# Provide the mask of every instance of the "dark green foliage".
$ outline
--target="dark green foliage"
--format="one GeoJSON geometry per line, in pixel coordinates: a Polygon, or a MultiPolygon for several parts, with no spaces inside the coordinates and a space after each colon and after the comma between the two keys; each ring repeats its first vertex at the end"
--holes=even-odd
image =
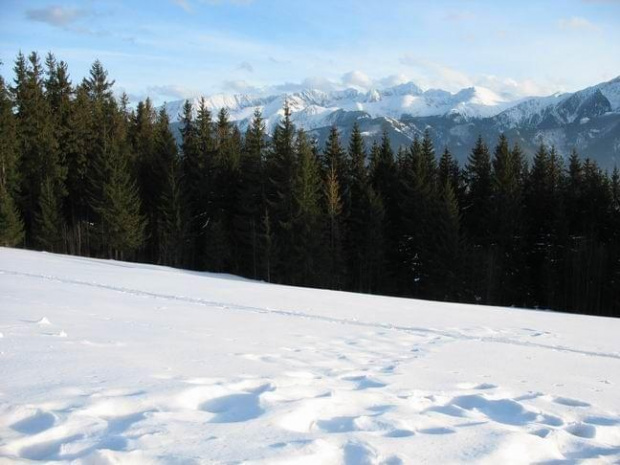
{"type": "Polygon", "coordinates": [[[263,237],[267,233],[264,229],[266,212],[264,166],[264,159],[266,147],[266,130],[260,111],[256,110],[251,126],[248,128],[245,138],[245,144],[241,153],[240,166],[239,193],[239,207],[236,213],[235,222],[235,227],[237,235],[240,272],[255,279],[259,278],[268,279],[265,275],[265,265],[268,246],[264,242],[263,237]]]}
{"type": "Polygon", "coordinates": [[[285,102],[283,119],[275,129],[271,146],[266,159],[266,171],[268,182],[266,190],[267,205],[269,210],[270,226],[274,240],[271,247],[272,251],[272,260],[270,260],[271,281],[283,282],[296,272],[296,264],[290,259],[294,254],[295,245],[292,232],[293,222],[295,213],[294,186],[298,162],[294,145],[295,141],[295,129],[290,118],[290,109],[285,102]]]}
{"type": "Polygon", "coordinates": [[[39,203],[39,207],[35,217],[35,234],[37,246],[45,250],[53,252],[63,252],[63,239],[64,227],[60,202],[56,193],[58,189],[54,184],[54,180],[48,177],[43,183],[40,190],[39,203]]]}
{"type": "Polygon", "coordinates": [[[187,101],[181,116],[181,143],[178,147],[164,108],[157,112],[148,99],[132,108],[125,94],[117,99],[102,63],[96,61],[80,85],[72,85],[66,64],[48,53],[43,67],[36,53],[16,58],[14,84],[9,90],[0,77],[0,246],[26,246],[73,254],[136,260],[220,272],[227,272],[278,283],[496,305],[538,307],[611,316],[620,316],[620,171],[602,172],[596,163],[573,152],[565,163],[554,147],[540,146],[529,167],[523,151],[501,135],[492,153],[480,136],[462,171],[446,146],[437,161],[431,127],[408,147],[392,148],[386,131],[367,153],[359,126],[354,125],[346,151],[334,126],[322,151],[305,131],[294,128],[288,103],[270,139],[259,111],[243,135],[222,108],[214,119],[203,98],[194,109],[187,101]]]}
{"type": "Polygon", "coordinates": [[[370,181],[372,189],[379,196],[385,217],[383,224],[383,240],[385,244],[385,267],[379,270],[381,280],[378,284],[381,292],[397,292],[401,284],[397,274],[401,269],[402,260],[398,248],[402,229],[400,211],[400,206],[398,200],[399,179],[393,151],[391,147],[387,131],[384,130],[380,145],[373,145],[371,152],[370,181]]]}
{"type": "Polygon", "coordinates": [[[317,286],[320,282],[322,269],[321,228],[321,195],[322,183],[319,162],[303,129],[297,132],[296,144],[297,168],[293,184],[293,216],[291,226],[291,232],[293,247],[292,263],[296,264],[292,276],[292,283],[317,286]]]}
{"type": "Polygon", "coordinates": [[[59,201],[66,193],[65,186],[66,169],[62,161],[56,134],[56,127],[51,108],[46,98],[43,79],[43,72],[38,55],[33,52],[27,60],[20,54],[17,59],[15,69],[16,75],[14,91],[16,108],[18,144],[20,154],[21,204],[24,215],[27,244],[29,237],[37,235],[35,218],[40,207],[41,188],[49,182],[55,190],[53,194],[59,201]]]}
{"type": "Polygon", "coordinates": [[[159,197],[154,204],[155,209],[153,221],[157,221],[157,259],[158,263],[174,266],[184,266],[187,260],[186,254],[188,235],[189,219],[187,215],[187,204],[182,185],[181,161],[175,139],[170,129],[168,116],[162,107],[155,125],[154,148],[155,157],[154,164],[154,176],[153,183],[159,186],[159,197]]]}
{"type": "Polygon", "coordinates": [[[7,247],[13,247],[21,245],[24,237],[24,231],[23,224],[13,198],[6,188],[4,184],[0,183],[0,246],[7,247]]]}
{"type": "Polygon", "coordinates": [[[99,228],[100,239],[103,247],[107,250],[107,255],[112,258],[121,259],[130,258],[132,253],[142,246],[144,242],[147,220],[141,212],[141,203],[138,189],[135,182],[132,178],[126,156],[123,152],[123,146],[112,147],[108,153],[101,169],[103,182],[101,188],[101,196],[94,204],[100,219],[99,228]]]}
{"type": "Polygon", "coordinates": [[[12,103],[9,92],[2,77],[0,75],[0,184],[10,195],[16,195],[19,191],[19,159],[20,153],[17,141],[17,135],[16,120],[12,110],[12,103]]]}
{"type": "Polygon", "coordinates": [[[463,208],[465,212],[465,218],[466,232],[475,245],[484,246],[488,245],[491,239],[491,218],[489,214],[491,210],[492,185],[491,172],[491,160],[488,148],[481,136],[480,136],[467,161],[465,168],[465,175],[467,188],[465,194],[465,204],[463,208]]]}

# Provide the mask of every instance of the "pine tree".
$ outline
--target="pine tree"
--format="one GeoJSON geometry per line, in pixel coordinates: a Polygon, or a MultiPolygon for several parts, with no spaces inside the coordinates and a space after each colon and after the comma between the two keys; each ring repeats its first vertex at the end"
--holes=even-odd
{"type": "Polygon", "coordinates": [[[367,225],[367,234],[365,244],[365,249],[367,254],[366,261],[368,268],[367,282],[363,283],[362,289],[367,292],[378,293],[384,286],[386,265],[385,210],[381,196],[375,192],[373,188],[369,185],[367,194],[368,198],[367,225]]]}
{"type": "Polygon", "coordinates": [[[246,132],[245,143],[241,156],[240,165],[239,196],[239,207],[235,221],[235,228],[237,232],[241,271],[245,275],[256,279],[260,277],[267,278],[264,274],[264,265],[266,252],[261,239],[264,233],[264,217],[266,213],[264,169],[264,158],[266,147],[266,129],[260,110],[256,110],[251,124],[246,132]]]}
{"type": "Polygon", "coordinates": [[[488,148],[480,135],[475,146],[468,158],[465,168],[465,173],[467,188],[465,199],[466,204],[464,208],[466,211],[465,222],[470,240],[475,244],[480,245],[486,245],[490,242],[491,230],[489,213],[491,209],[492,183],[491,176],[491,160],[488,148]]]}
{"type": "Polygon", "coordinates": [[[339,131],[336,126],[332,126],[323,152],[323,170],[326,180],[333,169],[338,180],[339,188],[339,195],[343,203],[343,210],[346,217],[349,202],[348,198],[350,189],[348,176],[349,174],[349,169],[347,165],[347,159],[345,150],[341,143],[339,131]]]}
{"type": "Polygon", "coordinates": [[[16,129],[15,120],[12,110],[12,103],[3,78],[0,75],[0,246],[18,246],[23,240],[24,234],[23,223],[14,200],[19,191],[19,175],[18,171],[19,155],[16,142],[16,129]]]}
{"type": "Polygon", "coordinates": [[[24,233],[23,223],[20,217],[16,206],[11,195],[4,184],[0,182],[0,246],[7,247],[12,247],[20,245],[23,241],[24,233]]]}
{"type": "Polygon", "coordinates": [[[67,176],[66,181],[67,193],[65,207],[68,225],[67,238],[69,254],[87,255],[90,253],[88,244],[89,214],[89,168],[91,164],[91,143],[95,138],[93,131],[97,131],[92,121],[93,113],[87,90],[84,86],[79,86],[75,92],[75,99],[71,102],[66,124],[66,133],[63,140],[64,157],[67,168],[67,176]]]}
{"type": "Polygon", "coordinates": [[[131,258],[132,254],[144,244],[147,220],[141,211],[141,202],[138,188],[129,166],[129,146],[124,129],[124,117],[121,111],[117,111],[110,145],[104,159],[100,161],[101,178],[103,182],[101,188],[101,197],[95,202],[95,210],[100,216],[100,237],[109,257],[121,260],[131,258]]]}
{"type": "Polygon", "coordinates": [[[454,158],[448,147],[446,146],[440,158],[438,168],[437,181],[440,186],[445,186],[446,182],[449,182],[455,195],[459,198],[459,194],[462,194],[462,186],[459,166],[457,161],[454,158]]]}
{"type": "Polygon", "coordinates": [[[272,245],[274,259],[270,260],[271,276],[272,281],[282,282],[295,273],[296,265],[289,259],[294,253],[295,244],[293,239],[292,228],[294,213],[294,182],[297,169],[297,159],[294,145],[295,129],[291,119],[291,113],[288,105],[285,101],[284,112],[284,117],[275,129],[271,146],[271,150],[267,153],[266,166],[268,181],[268,185],[266,190],[271,230],[274,239],[272,245]]]}
{"type": "Polygon", "coordinates": [[[393,151],[391,147],[388,132],[384,130],[380,146],[374,146],[371,155],[371,169],[370,176],[372,188],[381,199],[381,203],[385,211],[384,230],[383,237],[385,242],[386,270],[382,275],[383,281],[380,285],[383,292],[393,293],[397,291],[400,283],[395,279],[401,267],[401,259],[398,249],[398,244],[401,233],[400,215],[397,195],[398,185],[398,179],[393,151]]]}
{"type": "MultiPolygon", "coordinates": [[[[126,119],[126,114],[119,109],[117,103],[114,99],[112,89],[114,82],[108,79],[108,73],[97,59],[90,68],[88,77],[83,80],[81,87],[88,97],[88,106],[90,115],[86,132],[89,136],[85,150],[87,161],[85,172],[88,180],[87,187],[89,201],[85,213],[84,230],[86,246],[91,254],[97,255],[110,256],[110,252],[104,230],[104,224],[99,206],[103,204],[105,195],[104,187],[109,181],[109,176],[110,153],[121,143],[120,138],[126,139],[125,128],[126,123],[120,119],[126,119]],[[122,122],[123,132],[119,133],[122,122]]],[[[80,168],[82,159],[82,147],[78,146],[76,154],[76,167],[80,168]]],[[[76,177],[80,179],[81,172],[77,170],[76,177]]],[[[129,170],[129,161],[125,160],[129,170]]]]}
{"type": "Polygon", "coordinates": [[[172,266],[181,266],[186,263],[187,255],[187,245],[189,220],[187,216],[186,200],[182,188],[182,179],[181,164],[175,139],[170,130],[169,118],[163,106],[158,115],[154,130],[155,178],[153,182],[159,186],[160,191],[155,218],[158,223],[157,232],[159,236],[157,241],[158,247],[157,262],[172,266]]]}
{"type": "Polygon", "coordinates": [[[343,208],[341,194],[341,189],[335,166],[331,166],[325,184],[325,198],[328,226],[328,253],[327,253],[329,280],[328,284],[331,289],[342,289],[344,281],[344,267],[342,245],[342,229],[343,217],[342,219],[343,208]]]}
{"type": "Polygon", "coordinates": [[[435,299],[449,301],[460,300],[462,289],[461,278],[462,274],[461,265],[462,261],[460,233],[460,216],[457,198],[450,180],[446,180],[440,191],[439,198],[436,202],[434,228],[432,235],[428,236],[426,243],[430,250],[431,262],[428,267],[427,272],[430,287],[428,296],[435,299]]]}
{"type": "Polygon", "coordinates": [[[5,189],[8,195],[14,196],[18,194],[20,181],[18,168],[19,164],[19,154],[17,142],[17,131],[15,117],[12,110],[12,102],[3,78],[0,75],[0,183],[5,189]]]}
{"type": "Polygon", "coordinates": [[[561,200],[561,166],[555,149],[548,151],[545,145],[541,144],[535,155],[531,171],[526,185],[525,202],[526,216],[528,220],[527,229],[527,247],[529,252],[528,263],[530,269],[532,296],[532,304],[547,308],[553,302],[558,288],[559,248],[561,244],[563,206],[561,200]]]}
{"type": "Polygon", "coordinates": [[[61,207],[56,193],[57,189],[52,178],[46,178],[40,190],[39,207],[35,217],[36,225],[36,244],[45,250],[55,252],[63,252],[63,244],[64,222],[62,216],[61,207]]]}
{"type": "Polygon", "coordinates": [[[89,71],[89,77],[85,78],[83,82],[83,85],[89,94],[90,98],[95,102],[100,103],[109,103],[113,98],[113,93],[112,88],[115,82],[114,80],[108,80],[108,74],[103,65],[99,60],[96,60],[91,67],[89,71]]]}
{"type": "Polygon", "coordinates": [[[435,266],[435,259],[432,244],[432,240],[435,233],[439,206],[438,192],[436,186],[436,168],[435,153],[429,131],[427,129],[421,142],[416,137],[408,153],[407,169],[401,174],[401,189],[400,200],[403,228],[399,249],[401,254],[405,259],[402,273],[406,278],[405,288],[407,293],[421,297],[425,297],[433,293],[433,284],[430,278],[431,269],[435,266]]]}
{"type": "Polygon", "coordinates": [[[502,134],[495,149],[492,165],[493,198],[492,203],[492,240],[491,261],[488,272],[488,302],[500,305],[523,305],[525,291],[523,287],[525,269],[522,257],[524,256],[522,199],[522,162],[518,146],[513,150],[509,149],[508,139],[502,134]]]}
{"type": "Polygon", "coordinates": [[[322,229],[321,218],[321,191],[322,187],[319,162],[309,140],[303,130],[298,130],[297,135],[296,146],[297,168],[293,185],[294,213],[292,224],[292,233],[294,248],[293,262],[298,266],[296,272],[292,275],[294,284],[318,285],[322,270],[320,242],[322,229]]]}
{"type": "Polygon", "coordinates": [[[238,273],[239,262],[238,249],[238,238],[234,223],[239,207],[239,187],[240,181],[239,168],[241,148],[241,137],[237,128],[230,123],[226,109],[221,109],[216,124],[216,135],[212,174],[212,189],[209,194],[211,207],[210,214],[211,221],[207,230],[207,258],[210,270],[234,273],[238,273]]]}
{"type": "Polygon", "coordinates": [[[465,167],[464,174],[466,182],[466,190],[464,195],[463,220],[466,237],[471,246],[467,260],[467,268],[464,274],[469,277],[467,287],[471,299],[477,302],[486,303],[491,297],[492,289],[489,285],[489,275],[493,270],[493,252],[490,248],[492,237],[492,196],[491,160],[488,147],[480,135],[475,146],[469,156],[465,167]]]}
{"type": "Polygon", "coordinates": [[[148,98],[143,102],[139,102],[136,109],[135,116],[131,118],[129,139],[131,140],[133,169],[142,202],[142,212],[148,220],[148,225],[146,231],[147,240],[145,250],[146,261],[157,262],[160,248],[159,241],[161,234],[158,229],[160,225],[159,216],[159,203],[161,199],[161,194],[169,165],[156,150],[155,146],[156,140],[155,132],[156,116],[151,102],[148,98]]]}
{"type": "Polygon", "coordinates": [[[181,161],[181,176],[183,179],[182,189],[187,203],[188,227],[188,248],[187,252],[189,258],[188,267],[196,269],[200,267],[201,258],[198,257],[200,248],[198,238],[201,227],[197,218],[197,213],[199,210],[199,201],[198,188],[200,187],[199,164],[199,149],[198,134],[195,122],[193,116],[193,108],[190,101],[186,100],[183,106],[182,112],[179,116],[181,121],[180,127],[181,139],[180,149],[182,154],[181,161]]]}
{"type": "Polygon", "coordinates": [[[20,158],[21,186],[21,202],[24,218],[27,242],[30,235],[39,237],[42,232],[36,230],[38,224],[35,220],[36,213],[39,209],[42,186],[49,181],[55,190],[53,194],[56,198],[54,204],[60,208],[62,199],[66,193],[64,186],[66,171],[61,161],[50,108],[45,96],[43,84],[43,72],[38,55],[33,52],[28,58],[27,64],[22,54],[18,56],[15,68],[16,76],[15,85],[13,89],[17,111],[18,150],[21,154],[20,158]]]}
{"type": "Polygon", "coordinates": [[[366,160],[366,153],[359,125],[355,122],[351,133],[348,151],[348,177],[350,181],[349,206],[349,213],[345,219],[345,237],[344,244],[347,266],[347,273],[349,277],[348,288],[361,292],[370,292],[368,261],[369,253],[368,247],[369,233],[368,215],[370,210],[368,197],[369,183],[365,164],[366,160]]]}

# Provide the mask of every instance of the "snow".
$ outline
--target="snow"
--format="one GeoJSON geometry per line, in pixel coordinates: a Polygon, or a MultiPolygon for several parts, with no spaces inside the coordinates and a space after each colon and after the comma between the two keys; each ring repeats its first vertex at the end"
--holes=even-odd
{"type": "Polygon", "coordinates": [[[188,464],[211,463],[278,464],[541,463],[617,463],[620,459],[620,320],[549,312],[440,303],[271,285],[230,276],[0,248],[0,420],[0,463],[145,464],[188,464]]]}
{"type": "MultiPolygon", "coordinates": [[[[309,89],[294,93],[284,93],[266,96],[254,96],[241,94],[233,95],[218,94],[204,97],[206,106],[214,115],[222,108],[227,108],[230,120],[237,122],[241,130],[245,130],[251,121],[255,110],[260,109],[268,130],[271,133],[283,116],[282,108],[287,100],[291,110],[293,123],[309,130],[332,125],[332,115],[338,111],[362,111],[373,117],[399,118],[404,115],[419,117],[430,116],[438,116],[455,113],[468,117],[491,117],[520,102],[502,97],[490,90],[479,86],[464,89],[454,94],[441,90],[433,89],[423,92],[413,81],[384,89],[372,89],[366,92],[352,88],[328,92],[313,89],[309,89]]],[[[184,101],[176,101],[166,104],[165,108],[171,121],[179,121],[184,101]]],[[[191,102],[195,113],[200,101],[198,97],[191,102]]]]}

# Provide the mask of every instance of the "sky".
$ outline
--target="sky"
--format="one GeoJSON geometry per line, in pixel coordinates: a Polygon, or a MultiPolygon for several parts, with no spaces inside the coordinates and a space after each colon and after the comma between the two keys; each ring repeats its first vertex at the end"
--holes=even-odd
{"type": "Polygon", "coordinates": [[[18,51],[52,52],[67,63],[74,83],[83,79],[95,58],[102,61],[119,92],[125,91],[134,102],[149,96],[157,103],[216,93],[260,93],[297,90],[308,87],[324,90],[351,87],[364,89],[381,88],[411,80],[424,89],[437,88],[453,91],[476,85],[517,97],[576,90],[620,76],[620,0],[529,0],[511,1],[471,0],[310,0],[88,0],[67,2],[60,0],[0,0],[0,73],[7,79],[13,79],[12,66],[18,51]]]}

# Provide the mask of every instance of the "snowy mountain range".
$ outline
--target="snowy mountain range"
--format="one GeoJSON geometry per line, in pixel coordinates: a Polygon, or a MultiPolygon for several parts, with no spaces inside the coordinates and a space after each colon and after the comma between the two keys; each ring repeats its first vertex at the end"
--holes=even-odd
{"type": "MultiPolygon", "coordinates": [[[[397,146],[410,144],[414,137],[429,128],[437,147],[448,145],[462,162],[479,134],[492,143],[502,131],[514,142],[519,142],[530,154],[542,142],[555,145],[565,157],[574,147],[585,157],[595,158],[603,168],[610,168],[620,162],[620,77],[573,93],[557,93],[547,97],[518,98],[497,93],[484,87],[470,87],[454,93],[439,89],[423,90],[412,82],[382,89],[361,90],[353,88],[327,92],[309,88],[299,92],[257,96],[238,94],[233,95],[221,94],[204,97],[207,106],[214,114],[222,108],[227,108],[231,120],[237,123],[242,131],[247,128],[256,109],[260,109],[271,133],[283,116],[283,106],[286,99],[292,111],[292,122],[316,136],[322,144],[332,124],[336,125],[344,137],[348,137],[354,122],[358,122],[368,143],[387,129],[393,144],[397,146]]],[[[166,103],[166,110],[173,124],[178,125],[184,101],[166,103]]],[[[200,99],[196,98],[191,102],[196,110],[200,99]]]]}

